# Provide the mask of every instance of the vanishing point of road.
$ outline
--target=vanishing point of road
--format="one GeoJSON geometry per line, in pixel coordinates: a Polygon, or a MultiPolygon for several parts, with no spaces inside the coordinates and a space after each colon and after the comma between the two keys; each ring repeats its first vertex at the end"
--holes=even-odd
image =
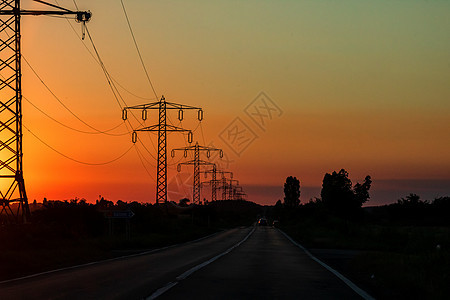
{"type": "Polygon", "coordinates": [[[142,254],[70,268],[0,283],[0,299],[180,299],[361,299],[361,294],[358,294],[346,283],[313,259],[276,228],[262,226],[238,228],[219,233],[207,238],[142,254]]]}

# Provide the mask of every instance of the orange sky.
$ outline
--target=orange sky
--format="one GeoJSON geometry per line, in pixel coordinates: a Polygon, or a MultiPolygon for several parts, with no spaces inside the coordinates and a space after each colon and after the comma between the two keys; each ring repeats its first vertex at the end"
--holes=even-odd
{"type": "MultiPolygon", "coordinates": [[[[392,202],[412,191],[427,197],[448,195],[450,188],[450,116],[449,21],[450,3],[446,1],[378,1],[371,3],[356,1],[227,1],[124,1],[142,56],[158,95],[164,94],[168,101],[204,107],[205,119],[195,133],[196,141],[223,148],[228,162],[221,162],[232,171],[245,189],[248,185],[249,201],[272,204],[282,197],[282,185],[286,177],[292,175],[299,178],[303,187],[302,202],[320,194],[321,181],[325,173],[345,168],[354,182],[369,174],[374,180],[373,203],[392,202]],[[219,136],[238,117],[258,136],[238,157],[219,136]],[[263,91],[280,110],[268,119],[262,130],[244,111],[263,91]],[[392,182],[403,182],[402,188],[392,189],[392,182]]],[[[149,153],[141,145],[133,146],[130,135],[115,136],[79,133],[57,124],[24,100],[24,125],[47,144],[65,155],[82,162],[99,163],[111,161],[133,147],[127,154],[117,161],[106,165],[85,165],[70,160],[53,151],[24,128],[24,170],[27,192],[31,200],[83,198],[93,202],[100,194],[111,200],[154,202],[156,170],[156,137],[144,137],[149,153]],[[144,154],[144,169],[136,150],[144,154]]],[[[23,17],[23,55],[48,86],[70,110],[93,127],[104,130],[121,124],[121,111],[109,88],[102,70],[90,54],[93,50],[89,39],[79,40],[82,25],[59,18],[41,17],[23,17]]],[[[132,93],[149,99],[138,98],[119,87],[120,93],[129,106],[155,101],[141,66],[119,1],[77,1],[78,7],[92,11],[93,17],[88,27],[105,66],[116,81],[132,93]]],[[[24,61],[23,66],[23,94],[30,102],[61,123],[80,130],[92,132],[58,103],[24,61]]],[[[190,193],[189,186],[174,184],[177,173],[174,164],[168,169],[172,192],[169,196],[173,201],[190,193]]],[[[185,128],[197,128],[196,113],[185,112],[185,128]]],[[[185,146],[181,135],[170,134],[168,148],[185,146]]],[[[73,9],[73,1],[58,0],[60,5],[73,9]]],[[[156,114],[152,113],[146,125],[156,123],[156,114]]],[[[127,131],[123,124],[113,132],[119,134],[127,131]]],[[[40,7],[24,0],[22,7],[40,7]]],[[[173,164],[180,160],[180,155],[168,163],[173,164]]],[[[183,173],[191,172],[190,168],[183,168],[183,173]]],[[[175,113],[170,117],[177,124],[175,113]]]]}

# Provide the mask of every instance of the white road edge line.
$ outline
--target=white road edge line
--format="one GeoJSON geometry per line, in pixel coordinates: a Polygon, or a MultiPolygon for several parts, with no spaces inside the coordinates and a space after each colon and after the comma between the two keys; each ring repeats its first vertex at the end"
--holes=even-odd
{"type": "Polygon", "coordinates": [[[277,229],[280,232],[289,240],[295,245],[301,249],[312,259],[318,263],[336,276],[340,279],[360,296],[364,299],[367,300],[376,300],[366,292],[360,288],[355,284],[347,278],[317,258],[313,255],[305,248],[301,245],[295,241],[289,236],[281,230],[277,229]]]}
{"type": "Polygon", "coordinates": [[[163,294],[179,283],[180,281],[185,279],[191,275],[195,272],[212,263],[218,259],[229,253],[233,250],[238,247],[248,239],[252,235],[255,230],[255,227],[249,232],[245,238],[222,253],[188,270],[180,275],[176,277],[176,281],[169,283],[163,287],[158,289],[152,294],[148,297],[144,299],[151,300],[155,299],[163,294]]]}
{"type": "Polygon", "coordinates": [[[50,274],[62,271],[65,271],[94,265],[109,262],[140,256],[151,254],[172,248],[179,246],[197,242],[214,236],[224,231],[219,231],[212,234],[190,241],[183,243],[176,244],[163,247],[134,254],[107,259],[78,265],[57,269],[43,272],[29,275],[23,277],[15,278],[3,281],[0,281],[0,285],[22,280],[28,279],[36,277],[50,274]]]}

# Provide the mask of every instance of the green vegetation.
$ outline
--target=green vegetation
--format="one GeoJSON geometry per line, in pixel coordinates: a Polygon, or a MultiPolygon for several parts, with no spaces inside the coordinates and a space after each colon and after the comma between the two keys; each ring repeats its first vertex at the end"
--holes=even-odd
{"type": "Polygon", "coordinates": [[[450,299],[450,217],[450,197],[443,197],[428,201],[422,201],[418,195],[411,194],[390,205],[362,208],[361,204],[368,200],[371,177],[367,177],[363,184],[352,185],[346,171],[325,175],[322,194],[329,199],[316,199],[295,208],[282,205],[280,200],[268,213],[268,218],[278,221],[278,226],[296,240],[309,249],[338,249],[351,250],[352,255],[340,260],[324,256],[323,260],[348,277],[376,298],[385,299],[450,299]],[[355,205],[354,199],[360,199],[355,205]]]}
{"type": "Polygon", "coordinates": [[[0,280],[10,279],[46,271],[140,252],[193,240],[227,228],[253,223],[262,208],[258,204],[246,201],[216,201],[204,205],[178,206],[172,203],[158,206],[136,202],[128,203],[119,200],[115,203],[102,199],[95,204],[89,204],[84,200],[75,199],[68,201],[45,201],[41,204],[35,203],[30,205],[32,216],[30,224],[2,225],[0,229],[0,266],[0,280]],[[107,218],[114,212],[134,212],[134,217],[121,219],[107,218]]]}

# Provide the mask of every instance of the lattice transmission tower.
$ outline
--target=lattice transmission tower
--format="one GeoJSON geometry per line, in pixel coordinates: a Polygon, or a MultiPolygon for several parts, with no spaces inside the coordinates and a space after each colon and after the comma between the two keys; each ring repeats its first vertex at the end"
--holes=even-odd
{"type": "Polygon", "coordinates": [[[222,189],[222,200],[233,200],[233,191],[235,187],[232,183],[236,183],[237,187],[239,185],[239,181],[231,178],[229,179],[225,178],[225,176],[223,176],[221,182],[222,183],[219,189],[222,189]]]}
{"type": "Polygon", "coordinates": [[[216,201],[217,199],[217,185],[219,181],[217,179],[217,168],[215,164],[214,164],[211,170],[209,170],[201,171],[200,174],[205,174],[205,178],[207,178],[207,174],[211,174],[211,180],[203,183],[207,184],[209,183],[211,186],[211,201],[216,201]]]}
{"type": "Polygon", "coordinates": [[[137,143],[137,132],[145,131],[158,133],[158,143],[157,166],[156,200],[156,204],[163,203],[167,203],[167,132],[188,132],[188,142],[192,144],[193,136],[192,132],[193,131],[167,124],[167,110],[178,110],[178,117],[179,121],[183,121],[184,110],[198,110],[198,120],[203,121],[203,112],[202,108],[179,104],[166,101],[163,95],[160,101],[136,106],[125,107],[122,112],[122,119],[127,120],[127,110],[142,110],[142,119],[145,121],[148,115],[148,110],[159,110],[159,120],[158,124],[153,125],[134,130],[132,136],[133,143],[137,143]]]}
{"type": "Polygon", "coordinates": [[[193,191],[193,203],[200,203],[200,191],[201,187],[200,178],[200,165],[208,165],[215,166],[215,164],[211,162],[200,160],[200,152],[206,152],[207,157],[209,158],[212,151],[218,151],[221,159],[223,156],[223,151],[220,149],[212,147],[202,146],[197,143],[193,146],[186,147],[173,149],[171,153],[172,157],[176,156],[175,155],[175,151],[184,151],[184,157],[187,157],[187,153],[190,151],[194,151],[194,159],[190,161],[179,163],[177,166],[178,171],[181,171],[181,165],[194,165],[193,191]]]}
{"type": "Polygon", "coordinates": [[[233,178],[233,172],[220,170],[216,170],[216,173],[218,173],[222,175],[221,179],[218,179],[217,182],[221,186],[216,187],[216,190],[222,189],[222,200],[226,200],[227,190],[228,185],[227,182],[228,180],[232,180],[233,178]],[[225,178],[227,173],[230,177],[229,179],[225,178]]]}
{"type": "Polygon", "coordinates": [[[0,217],[6,215],[6,220],[12,219],[17,222],[26,222],[29,215],[28,201],[24,181],[23,162],[22,103],[21,44],[21,16],[32,15],[75,15],[77,22],[85,23],[91,19],[91,13],[87,11],[73,11],[39,0],[33,0],[57,10],[21,10],[20,0],[0,0],[0,204],[1,208],[0,217]],[[18,203],[17,210],[13,211],[11,207],[12,203],[18,203]]]}

